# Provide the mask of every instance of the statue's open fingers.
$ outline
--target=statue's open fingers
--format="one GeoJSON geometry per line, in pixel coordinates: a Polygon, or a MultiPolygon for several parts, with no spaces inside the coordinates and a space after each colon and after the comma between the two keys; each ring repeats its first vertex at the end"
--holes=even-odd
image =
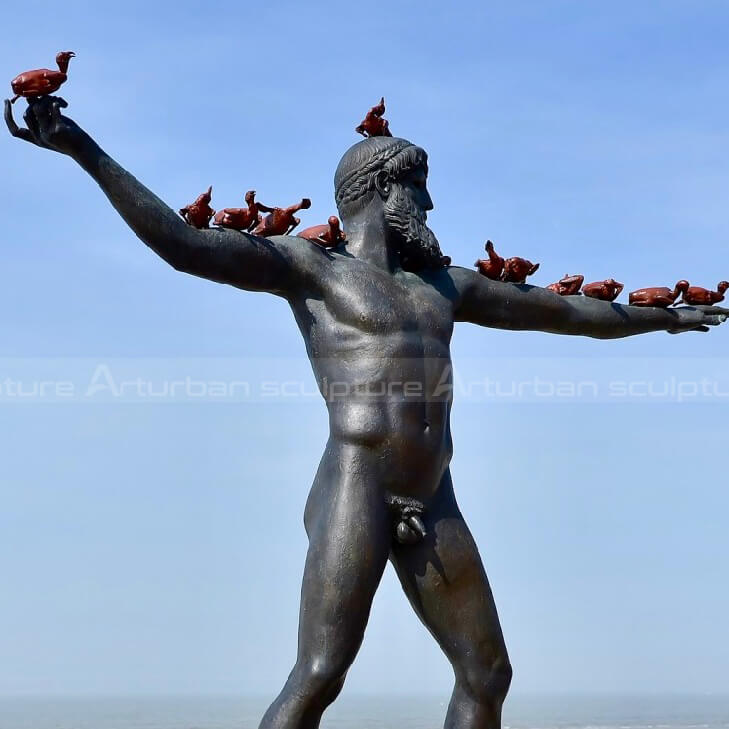
{"type": "Polygon", "coordinates": [[[49,102],[49,115],[55,126],[63,122],[63,118],[60,110],[68,107],[68,103],[61,97],[52,96],[48,98],[49,102]]]}
{"type": "Polygon", "coordinates": [[[709,326],[701,325],[701,326],[685,329],[672,330],[668,330],[668,333],[672,335],[680,334],[688,332],[700,332],[705,333],[710,331],[709,326]]]}
{"type": "Polygon", "coordinates": [[[6,124],[12,136],[37,145],[37,142],[33,136],[29,129],[19,127],[15,121],[12,112],[12,106],[10,100],[6,99],[4,102],[4,116],[6,124]]]}
{"type": "Polygon", "coordinates": [[[35,100],[31,100],[25,112],[23,117],[28,128],[38,144],[43,147],[38,114],[39,101],[35,100]]]}
{"type": "Polygon", "coordinates": [[[55,124],[54,113],[54,105],[53,101],[56,97],[40,97],[29,102],[29,106],[24,115],[24,118],[31,133],[35,138],[37,144],[47,149],[53,149],[48,140],[48,135],[53,133],[55,124]]]}

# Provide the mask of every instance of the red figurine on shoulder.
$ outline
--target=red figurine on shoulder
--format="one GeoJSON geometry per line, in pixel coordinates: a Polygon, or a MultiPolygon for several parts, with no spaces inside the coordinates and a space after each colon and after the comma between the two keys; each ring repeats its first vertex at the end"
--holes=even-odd
{"type": "Polygon", "coordinates": [[[35,98],[51,94],[58,90],[67,79],[67,73],[70,59],[75,56],[75,52],[66,51],[57,53],[56,60],[59,70],[39,69],[23,72],[11,81],[11,86],[15,95],[11,100],[12,104],[20,97],[35,98]]]}
{"type": "Polygon", "coordinates": [[[281,235],[288,235],[302,221],[293,214],[300,210],[311,208],[311,201],[305,197],[300,203],[284,208],[275,207],[271,208],[258,203],[257,204],[259,211],[270,213],[257,225],[253,232],[256,235],[267,237],[281,235]]]}
{"type": "Polygon", "coordinates": [[[385,112],[385,101],[383,96],[379,103],[370,109],[364,119],[355,129],[356,132],[366,137],[387,136],[392,136],[389,127],[389,122],[382,117],[385,112]]]}
{"type": "Polygon", "coordinates": [[[341,229],[339,219],[335,216],[330,216],[327,224],[319,225],[310,227],[298,233],[298,237],[304,238],[326,248],[334,247],[346,239],[346,235],[341,229]]]}
{"type": "Polygon", "coordinates": [[[179,213],[188,224],[200,229],[208,228],[210,221],[216,213],[210,206],[212,194],[212,185],[192,203],[180,209],[179,213]]]}
{"type": "Polygon", "coordinates": [[[218,212],[215,216],[214,223],[218,226],[235,230],[251,232],[261,221],[262,217],[259,213],[258,205],[255,201],[255,190],[250,190],[245,195],[246,208],[226,208],[218,212]]]}

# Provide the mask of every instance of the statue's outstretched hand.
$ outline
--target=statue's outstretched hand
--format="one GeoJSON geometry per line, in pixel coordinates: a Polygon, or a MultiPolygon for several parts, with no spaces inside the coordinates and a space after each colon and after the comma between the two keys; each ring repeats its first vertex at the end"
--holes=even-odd
{"type": "Polygon", "coordinates": [[[74,121],[62,115],[60,109],[65,108],[69,105],[63,98],[54,96],[46,96],[29,100],[29,105],[23,117],[28,128],[19,127],[13,118],[11,102],[5,99],[4,114],[6,124],[11,134],[16,137],[45,148],[65,154],[71,154],[78,145],[83,132],[74,121]]]}
{"type": "Polygon", "coordinates": [[[716,306],[700,306],[690,307],[687,306],[669,310],[677,316],[676,326],[667,330],[671,334],[677,334],[689,331],[709,332],[710,327],[717,326],[725,322],[729,317],[729,309],[716,306]]]}

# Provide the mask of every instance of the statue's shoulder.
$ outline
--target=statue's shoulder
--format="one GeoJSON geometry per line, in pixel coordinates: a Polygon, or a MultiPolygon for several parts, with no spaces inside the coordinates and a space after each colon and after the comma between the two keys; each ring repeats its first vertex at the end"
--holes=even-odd
{"type": "Polygon", "coordinates": [[[310,240],[294,235],[284,235],[265,238],[259,238],[263,245],[271,246],[277,254],[284,258],[298,281],[313,285],[318,289],[326,288],[326,283],[334,276],[335,262],[345,262],[356,260],[337,252],[335,249],[326,248],[310,240]]]}

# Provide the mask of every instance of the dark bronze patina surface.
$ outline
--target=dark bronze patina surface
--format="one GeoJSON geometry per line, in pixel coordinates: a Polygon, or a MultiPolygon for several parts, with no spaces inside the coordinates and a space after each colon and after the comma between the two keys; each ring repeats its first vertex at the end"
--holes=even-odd
{"type": "MultiPolygon", "coordinates": [[[[304,244],[299,237],[274,234],[288,232],[297,206],[284,210],[285,225],[274,218],[262,228],[267,237],[222,228],[202,230],[188,224],[101,149],[87,133],[60,112],[67,104],[56,97],[32,100],[25,116],[27,128],[18,128],[6,101],[6,123],[14,136],[69,156],[90,174],[134,233],[176,270],[242,289],[270,293],[287,300],[300,331],[329,412],[330,435],[307,501],[304,518],[309,541],[301,597],[298,656],[286,684],[261,721],[261,729],[316,729],[326,707],[337,697],[361,643],[375,592],[389,559],[414,610],[438,642],[454,668],[455,686],[446,716],[446,729],[496,729],[511,678],[511,668],[490,587],[475,543],[456,501],[449,467],[452,451],[450,420],[452,393],[450,342],[455,323],[610,339],[664,330],[673,333],[707,329],[724,321],[729,310],[717,307],[667,308],[623,306],[589,297],[563,297],[539,287],[492,280],[471,269],[449,265],[425,219],[433,206],[427,187],[427,155],[407,140],[385,136],[368,137],[346,151],[335,173],[335,198],[347,239],[334,249],[304,244]]],[[[535,266],[529,262],[511,267],[509,275],[521,281],[535,266]]],[[[663,302],[647,294],[640,304],[663,302]]]]}

